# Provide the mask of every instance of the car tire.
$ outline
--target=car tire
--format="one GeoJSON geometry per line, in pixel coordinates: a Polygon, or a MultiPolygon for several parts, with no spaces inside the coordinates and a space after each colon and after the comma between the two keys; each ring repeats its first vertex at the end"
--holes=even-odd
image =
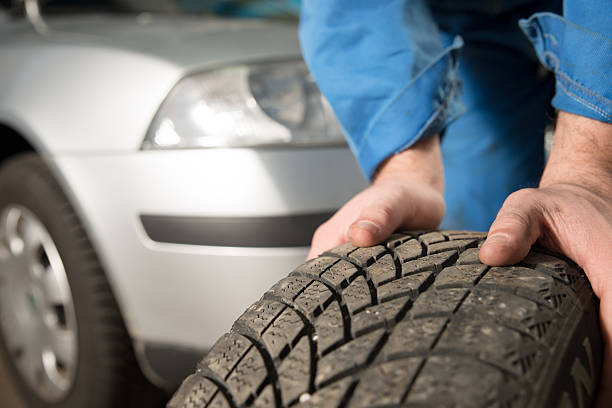
{"type": "Polygon", "coordinates": [[[356,248],[347,243],[305,263],[275,285],[244,313],[201,361],[196,372],[185,380],[168,405],[172,408],[229,407],[396,407],[403,406],[426,407],[454,406],[461,407],[589,407],[598,386],[602,358],[602,345],[598,323],[598,303],[583,272],[569,260],[535,247],[519,265],[504,267],[488,267],[479,261],[478,248],[485,238],[485,234],[462,231],[422,231],[396,234],[382,244],[368,248],[356,248]]]}
{"type": "Polygon", "coordinates": [[[78,216],[48,167],[38,155],[29,152],[9,159],[0,166],[0,312],[1,316],[0,345],[11,374],[28,407],[40,408],[163,406],[163,394],[146,381],[137,364],[130,339],[103,269],[78,216]]]}

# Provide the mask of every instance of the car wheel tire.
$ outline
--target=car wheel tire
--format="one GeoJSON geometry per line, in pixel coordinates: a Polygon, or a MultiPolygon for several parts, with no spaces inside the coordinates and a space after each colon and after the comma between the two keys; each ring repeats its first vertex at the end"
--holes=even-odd
{"type": "Polygon", "coordinates": [[[86,407],[162,406],[162,393],[147,382],[138,367],[129,337],[102,267],[78,217],[50,170],[38,155],[27,153],[7,160],[0,168],[0,303],[1,327],[0,346],[22,397],[29,407],[55,408],[86,407]]]}
{"type": "Polygon", "coordinates": [[[400,406],[529,407],[590,406],[599,380],[603,352],[598,323],[598,303],[583,272],[569,260],[535,247],[519,265],[504,267],[488,267],[479,261],[478,248],[485,238],[485,234],[462,231],[422,231],[396,234],[382,244],[368,248],[356,248],[346,243],[302,265],[275,285],[244,313],[201,361],[196,372],[185,380],[169,404],[170,408],[227,407],[395,407],[400,406]]]}

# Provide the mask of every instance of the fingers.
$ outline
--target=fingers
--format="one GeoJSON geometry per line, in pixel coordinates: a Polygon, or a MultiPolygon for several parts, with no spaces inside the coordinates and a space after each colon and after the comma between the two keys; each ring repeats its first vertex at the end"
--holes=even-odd
{"type": "Polygon", "coordinates": [[[534,190],[526,189],[515,192],[508,197],[490,228],[487,239],[480,249],[479,256],[483,263],[493,266],[507,265],[519,262],[527,255],[533,243],[538,239],[543,215],[537,200],[537,194],[534,190]]]}
{"type": "Polygon", "coordinates": [[[444,214],[444,201],[441,193],[426,185],[410,182],[412,183],[383,183],[369,187],[351,200],[344,206],[327,222],[317,229],[313,238],[312,245],[307,259],[315,257],[330,248],[348,241],[356,246],[363,247],[375,245],[386,239],[398,228],[433,228],[439,224],[444,214]]]}
{"type": "Polygon", "coordinates": [[[398,226],[403,218],[409,204],[401,202],[400,195],[383,191],[383,196],[364,207],[357,218],[349,227],[347,231],[347,238],[353,245],[361,247],[371,246],[379,243],[391,235],[398,226]]]}
{"type": "Polygon", "coordinates": [[[404,184],[391,184],[378,185],[378,188],[372,191],[372,199],[363,206],[357,217],[347,230],[347,238],[353,245],[361,247],[375,245],[385,240],[395,231],[400,228],[413,229],[434,228],[438,226],[444,214],[445,205],[441,193],[426,185],[416,183],[404,184]]]}
{"type": "Polygon", "coordinates": [[[321,226],[314,232],[310,250],[307,256],[307,260],[315,258],[328,249],[346,242],[345,236],[332,226],[329,224],[334,221],[331,220],[321,226]]]}
{"type": "Polygon", "coordinates": [[[313,258],[328,249],[348,241],[354,245],[362,247],[375,245],[389,236],[399,225],[400,220],[406,211],[401,201],[405,194],[402,189],[396,186],[371,186],[350,201],[344,206],[327,222],[318,228],[314,235],[308,258],[313,258]]]}

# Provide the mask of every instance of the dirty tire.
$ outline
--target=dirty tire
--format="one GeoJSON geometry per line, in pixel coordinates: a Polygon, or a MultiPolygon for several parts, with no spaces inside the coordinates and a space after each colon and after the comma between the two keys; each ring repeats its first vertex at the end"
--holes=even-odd
{"type": "Polygon", "coordinates": [[[487,267],[478,260],[478,247],[485,237],[482,233],[459,231],[424,231],[394,235],[383,244],[369,248],[357,248],[344,244],[299,267],[269,290],[234,323],[231,331],[220,338],[199,364],[196,373],[186,379],[169,404],[170,408],[235,407],[389,407],[404,406],[427,407],[451,406],[474,407],[589,407],[599,381],[602,351],[598,322],[598,303],[583,272],[570,261],[536,248],[518,265],[507,267],[487,267]]]}

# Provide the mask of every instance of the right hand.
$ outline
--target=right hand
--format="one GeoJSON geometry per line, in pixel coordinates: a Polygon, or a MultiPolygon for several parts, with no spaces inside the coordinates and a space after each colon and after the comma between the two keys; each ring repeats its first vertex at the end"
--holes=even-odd
{"type": "Polygon", "coordinates": [[[348,241],[357,246],[362,247],[375,245],[386,239],[397,229],[424,229],[437,227],[443,218],[445,207],[443,197],[444,182],[439,137],[436,135],[418,142],[409,149],[391,157],[381,164],[372,184],[349,201],[315,231],[308,259],[314,258],[326,250],[348,241]]]}

